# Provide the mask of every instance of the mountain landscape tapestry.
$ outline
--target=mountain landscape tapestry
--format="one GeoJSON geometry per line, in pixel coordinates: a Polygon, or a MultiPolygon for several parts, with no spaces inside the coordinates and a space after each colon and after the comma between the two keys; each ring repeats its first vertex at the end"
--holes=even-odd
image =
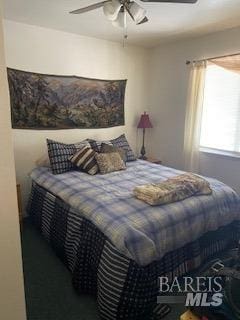
{"type": "Polygon", "coordinates": [[[8,69],[8,77],[10,93],[12,122],[12,127],[18,129],[61,129],[84,128],[103,128],[124,125],[124,102],[125,96],[126,80],[100,80],[85,78],[74,76],[64,76],[46,75],[21,71],[13,69],[8,69]]]}

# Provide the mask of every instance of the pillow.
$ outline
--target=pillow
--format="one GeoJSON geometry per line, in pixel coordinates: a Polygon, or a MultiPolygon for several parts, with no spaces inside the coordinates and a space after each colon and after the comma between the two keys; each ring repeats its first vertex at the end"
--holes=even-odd
{"type": "Polygon", "coordinates": [[[112,146],[114,145],[108,140],[103,141],[99,141],[91,139],[88,139],[88,141],[93,150],[97,152],[100,152],[102,143],[112,146]]]}
{"type": "Polygon", "coordinates": [[[110,144],[103,143],[101,144],[100,153],[110,153],[117,152],[119,153],[121,157],[125,164],[126,160],[126,151],[124,149],[109,145],[110,144]]]}
{"type": "Polygon", "coordinates": [[[125,134],[122,134],[122,135],[115,139],[110,140],[110,141],[113,145],[114,146],[124,149],[126,152],[126,161],[135,161],[136,159],[136,157],[127,140],[125,134]]]}
{"type": "Polygon", "coordinates": [[[78,168],[83,171],[91,175],[95,175],[98,171],[98,166],[95,157],[96,152],[91,148],[87,146],[85,146],[79,150],[73,155],[68,159],[71,161],[72,165],[73,164],[78,168]]]}
{"type": "Polygon", "coordinates": [[[59,174],[67,172],[74,169],[74,164],[69,161],[69,157],[76,153],[78,150],[85,146],[90,146],[88,142],[88,141],[85,140],[79,143],[73,144],[67,144],[61,143],[48,139],[47,140],[48,153],[52,171],[53,174],[59,174]]]}
{"type": "Polygon", "coordinates": [[[112,153],[96,153],[95,157],[101,174],[104,174],[112,172],[126,169],[125,163],[123,161],[119,153],[118,152],[114,152],[112,153]]]}

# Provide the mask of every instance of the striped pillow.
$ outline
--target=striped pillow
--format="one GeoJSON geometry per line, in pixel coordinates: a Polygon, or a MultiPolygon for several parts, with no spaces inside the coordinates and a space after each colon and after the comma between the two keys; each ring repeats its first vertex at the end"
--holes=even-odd
{"type": "Polygon", "coordinates": [[[91,175],[95,175],[98,171],[98,167],[97,163],[95,159],[95,155],[96,153],[93,149],[86,146],[84,147],[78,151],[72,156],[69,159],[71,162],[73,164],[78,168],[83,171],[91,175]]]}

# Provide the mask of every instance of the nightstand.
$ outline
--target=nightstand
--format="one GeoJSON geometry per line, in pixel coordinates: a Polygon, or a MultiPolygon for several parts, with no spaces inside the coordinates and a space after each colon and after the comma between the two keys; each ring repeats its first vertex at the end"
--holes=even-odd
{"type": "Polygon", "coordinates": [[[16,186],[17,188],[17,198],[18,204],[19,220],[20,224],[22,224],[23,217],[22,206],[21,188],[20,184],[18,182],[16,186]]]}
{"type": "Polygon", "coordinates": [[[158,159],[150,157],[148,157],[145,159],[144,160],[152,163],[159,164],[161,165],[162,163],[162,161],[158,159]]]}

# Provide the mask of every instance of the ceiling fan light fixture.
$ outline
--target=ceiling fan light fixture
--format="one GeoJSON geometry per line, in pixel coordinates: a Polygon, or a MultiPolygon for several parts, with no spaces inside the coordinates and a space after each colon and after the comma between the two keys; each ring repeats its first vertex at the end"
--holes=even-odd
{"type": "Polygon", "coordinates": [[[133,18],[136,23],[137,24],[141,23],[144,19],[146,16],[146,10],[144,9],[135,2],[133,2],[129,4],[129,8],[130,14],[131,14],[133,18]]]}
{"type": "Polygon", "coordinates": [[[114,0],[104,3],[103,7],[103,11],[105,15],[108,19],[112,21],[116,20],[121,9],[122,5],[118,0],[114,0]]]}
{"type": "Polygon", "coordinates": [[[112,20],[112,24],[113,26],[125,29],[127,26],[127,14],[125,10],[123,11],[121,10],[118,15],[117,19],[113,21],[112,20]]]}
{"type": "Polygon", "coordinates": [[[140,25],[149,21],[149,19],[145,16],[142,21],[141,20],[138,24],[137,22],[137,25],[140,25]]]}

